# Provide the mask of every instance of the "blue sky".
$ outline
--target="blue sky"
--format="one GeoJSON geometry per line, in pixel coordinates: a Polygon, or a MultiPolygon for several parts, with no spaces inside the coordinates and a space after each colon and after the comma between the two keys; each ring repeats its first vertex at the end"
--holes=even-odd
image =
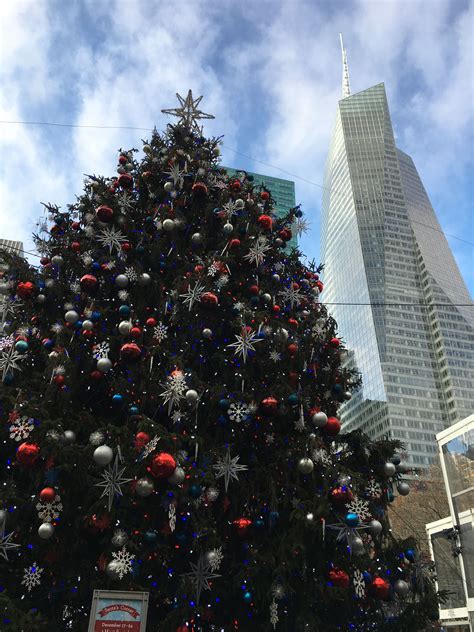
{"type": "MultiPolygon", "coordinates": [[[[202,108],[217,117],[203,126],[206,134],[224,135],[223,164],[285,177],[276,166],[320,185],[338,99],[341,94],[341,66],[338,33],[343,32],[349,61],[353,93],[385,81],[398,147],[412,155],[445,232],[474,243],[472,174],[474,165],[472,5],[466,1],[367,0],[322,2],[301,0],[219,1],[90,0],[11,0],[0,7],[0,120],[45,121],[83,125],[127,126],[164,129],[167,120],[159,109],[175,106],[175,92],[203,95],[202,108]],[[232,149],[275,166],[270,168],[234,153],[232,149]]],[[[44,201],[65,205],[81,191],[84,173],[114,174],[118,148],[139,147],[146,132],[112,129],[62,128],[0,124],[0,237],[21,239],[31,248],[30,235],[44,201]]],[[[319,259],[319,218],[322,189],[295,178],[297,198],[312,223],[311,232],[302,239],[302,247],[307,257],[319,259]]],[[[474,287],[473,246],[448,236],[451,247],[472,294],[474,287]]]]}

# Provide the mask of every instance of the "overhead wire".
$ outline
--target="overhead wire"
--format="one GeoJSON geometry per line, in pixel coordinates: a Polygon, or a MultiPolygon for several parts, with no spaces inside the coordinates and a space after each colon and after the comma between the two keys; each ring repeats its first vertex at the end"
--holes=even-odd
{"type": "MultiPolygon", "coordinates": [[[[84,125],[82,124],[58,123],[39,121],[16,121],[0,120],[0,124],[38,125],[43,126],[50,126],[68,128],[101,129],[111,129],[154,132],[154,128],[146,128],[131,126],[84,125]]],[[[272,164],[253,157],[237,150],[224,143],[222,143],[225,148],[232,152],[255,162],[279,171],[306,183],[339,195],[348,198],[347,194],[336,189],[315,182],[272,164]]],[[[460,241],[474,247],[474,243],[414,219],[410,219],[411,222],[421,225],[436,232],[460,241]]]]}

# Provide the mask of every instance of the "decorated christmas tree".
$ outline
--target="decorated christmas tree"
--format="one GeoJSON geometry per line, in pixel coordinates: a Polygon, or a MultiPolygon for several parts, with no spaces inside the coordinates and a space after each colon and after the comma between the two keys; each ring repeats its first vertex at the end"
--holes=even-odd
{"type": "Polygon", "coordinates": [[[180,120],[144,143],[141,158],[135,150],[119,152],[116,177],[87,176],[83,193],[64,211],[50,204],[34,240],[42,259],[38,268],[3,252],[3,308],[0,347],[2,450],[0,500],[1,630],[86,630],[93,589],[149,591],[148,631],[217,631],[422,630],[437,612],[428,570],[411,543],[394,541],[386,515],[395,482],[399,493],[408,493],[395,441],[373,443],[360,433],[342,434],[337,409],[361,383],[357,373],[344,367],[345,347],[321,299],[320,268],[302,262],[300,253],[286,244],[305,221],[299,206],[277,219],[271,191],[254,186],[250,175],[228,176],[219,164],[219,138],[204,139],[197,122],[206,116],[190,94],[172,111],[180,120]]]}

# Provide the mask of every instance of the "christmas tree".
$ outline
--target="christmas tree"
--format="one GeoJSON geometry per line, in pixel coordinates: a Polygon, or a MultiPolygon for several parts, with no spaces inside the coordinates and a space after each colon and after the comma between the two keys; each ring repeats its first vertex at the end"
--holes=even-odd
{"type": "Polygon", "coordinates": [[[396,484],[400,493],[408,493],[395,441],[373,443],[360,433],[342,434],[337,409],[361,383],[357,372],[344,367],[345,351],[335,323],[321,301],[320,268],[302,262],[299,251],[285,246],[304,217],[298,206],[279,219],[274,215],[271,191],[253,185],[251,176],[230,177],[219,165],[219,138],[204,139],[197,121],[206,117],[190,94],[172,111],[180,120],[144,143],[141,159],[136,150],[120,151],[116,177],[87,176],[82,195],[63,212],[52,204],[34,239],[42,259],[38,269],[18,257],[3,254],[3,329],[0,352],[2,431],[3,435],[0,533],[2,630],[86,630],[93,589],[142,590],[150,592],[148,630],[170,631],[253,630],[421,630],[437,613],[429,572],[411,543],[394,541],[385,512],[396,484]]]}

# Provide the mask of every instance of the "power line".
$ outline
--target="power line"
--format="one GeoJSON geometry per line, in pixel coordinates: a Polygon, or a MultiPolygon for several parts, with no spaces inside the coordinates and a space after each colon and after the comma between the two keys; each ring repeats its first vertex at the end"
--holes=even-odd
{"type": "MultiPolygon", "coordinates": [[[[130,126],[87,125],[33,121],[12,121],[0,120],[0,124],[38,125],[71,128],[100,129],[116,129],[140,131],[155,131],[151,128],[145,128],[130,126]]],[[[299,180],[317,187],[342,196],[348,198],[347,194],[336,189],[328,187],[305,178],[272,164],[255,158],[237,150],[224,143],[222,145],[232,152],[255,162],[279,171],[299,180]]],[[[410,223],[416,223],[434,231],[460,241],[474,247],[474,243],[414,219],[410,219],[410,223]]]]}

